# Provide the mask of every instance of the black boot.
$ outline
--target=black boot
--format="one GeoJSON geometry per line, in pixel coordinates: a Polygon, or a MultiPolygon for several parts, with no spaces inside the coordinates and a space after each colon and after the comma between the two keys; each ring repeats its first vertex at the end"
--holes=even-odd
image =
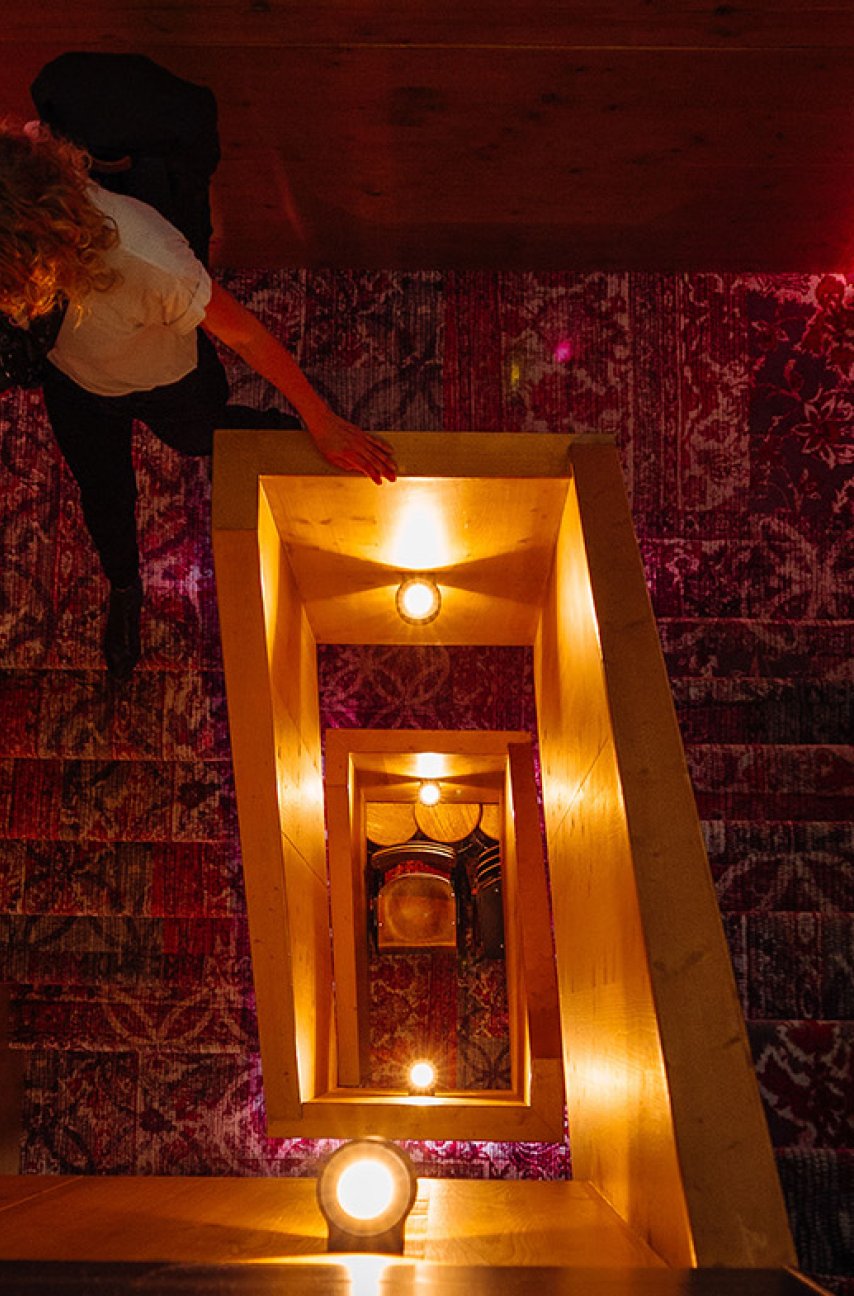
{"type": "Polygon", "coordinates": [[[109,675],[117,681],[124,681],[129,678],[140,656],[140,616],[143,594],[141,582],[138,577],[134,583],[124,588],[111,587],[108,612],[103,644],[103,649],[109,675]]]}

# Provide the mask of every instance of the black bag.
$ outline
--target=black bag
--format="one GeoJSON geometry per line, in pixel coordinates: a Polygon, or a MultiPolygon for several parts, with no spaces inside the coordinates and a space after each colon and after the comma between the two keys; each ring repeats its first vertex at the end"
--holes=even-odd
{"type": "MultiPolygon", "coordinates": [[[[146,201],[184,234],[197,257],[207,265],[211,232],[209,183],[220,157],[215,96],[209,89],[183,80],[142,55],[69,52],[46,64],[33,83],[30,92],[41,119],[57,134],[70,139],[94,155],[93,178],[107,189],[146,201]],[[127,154],[128,168],[112,171],[111,163],[127,154]]],[[[40,387],[48,353],[53,347],[67,308],[67,303],[23,329],[0,313],[0,393],[13,386],[40,387]]]]}
{"type": "Polygon", "coordinates": [[[220,157],[216,100],[211,89],[182,79],[143,55],[80,51],[64,53],[46,65],[33,82],[30,93],[40,118],[53,132],[85,148],[93,157],[92,177],[104,188],[147,202],[184,234],[197,258],[207,265],[211,232],[209,186],[220,157]]]}
{"type": "Polygon", "coordinates": [[[50,312],[33,320],[27,328],[16,325],[8,316],[0,312],[0,392],[15,386],[28,388],[40,386],[42,382],[48,354],[54,345],[67,310],[68,302],[64,300],[50,312]]]}

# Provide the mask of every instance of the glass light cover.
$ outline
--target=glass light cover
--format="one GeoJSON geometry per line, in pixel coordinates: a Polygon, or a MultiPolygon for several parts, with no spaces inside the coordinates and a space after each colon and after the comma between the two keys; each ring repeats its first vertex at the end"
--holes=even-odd
{"type": "Polygon", "coordinates": [[[412,624],[426,625],[438,616],[441,606],[441,594],[435,581],[429,576],[420,575],[407,578],[400,584],[396,596],[396,605],[398,613],[402,619],[412,624]]]}

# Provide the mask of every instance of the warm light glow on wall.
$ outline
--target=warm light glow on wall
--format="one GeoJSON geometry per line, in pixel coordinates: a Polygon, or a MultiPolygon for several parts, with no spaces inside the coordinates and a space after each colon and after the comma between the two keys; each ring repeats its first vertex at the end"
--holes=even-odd
{"type": "Polygon", "coordinates": [[[427,806],[435,806],[441,800],[441,795],[439,785],[433,781],[425,781],[420,784],[418,792],[418,799],[421,804],[427,806]]]}
{"type": "Polygon", "coordinates": [[[447,757],[443,754],[431,752],[418,752],[415,757],[416,773],[420,779],[433,780],[446,776],[448,764],[447,757]]]}
{"type": "Polygon", "coordinates": [[[588,1101],[593,1102],[600,1108],[622,1111],[629,1100],[629,1095],[633,1093],[634,1100],[638,1099],[638,1088],[644,1078],[643,1070],[631,1079],[620,1059],[583,1057],[579,1062],[576,1083],[582,1086],[588,1101]]]}
{"type": "Polygon", "coordinates": [[[441,510],[431,498],[415,496],[408,499],[404,505],[390,546],[389,563],[404,571],[416,571],[431,570],[448,566],[452,560],[446,528],[441,510]]]}

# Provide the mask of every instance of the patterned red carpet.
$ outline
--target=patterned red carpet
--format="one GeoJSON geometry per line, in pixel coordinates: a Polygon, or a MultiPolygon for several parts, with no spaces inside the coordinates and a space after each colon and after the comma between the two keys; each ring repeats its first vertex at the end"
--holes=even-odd
{"type": "MultiPolygon", "coordinates": [[[[337,407],[371,429],[602,430],[617,436],[767,1110],[803,1266],[838,1292],[852,1293],[854,878],[846,816],[851,797],[851,522],[854,403],[854,283],[842,279],[634,276],[242,273],[225,276],[230,286],[289,342],[337,407]]],[[[208,533],[209,473],[140,436],[138,443],[147,600],[143,666],[124,688],[106,682],[98,650],[104,589],[81,527],[72,483],[54,452],[37,393],[0,398],[0,870],[1,978],[14,984],[14,1039],[28,1057],[22,1167],[39,1172],[304,1174],[313,1171],[323,1144],[266,1140],[208,533]]],[[[534,723],[530,660],[522,649],[412,651],[326,647],[319,652],[325,724],[528,727],[534,723]]],[[[414,1148],[427,1172],[479,1176],[566,1176],[569,1146],[456,1144],[414,1148]]],[[[268,405],[261,381],[235,368],[235,398],[268,405]]]]}

